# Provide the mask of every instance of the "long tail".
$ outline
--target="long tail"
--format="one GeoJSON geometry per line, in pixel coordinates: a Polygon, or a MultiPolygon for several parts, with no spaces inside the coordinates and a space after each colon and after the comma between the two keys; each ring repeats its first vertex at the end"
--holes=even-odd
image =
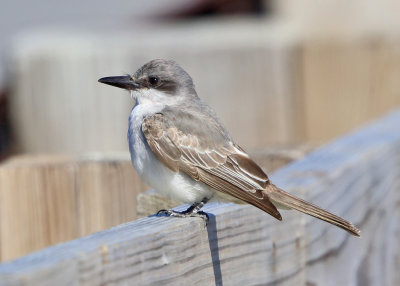
{"type": "Polygon", "coordinates": [[[347,231],[351,234],[360,237],[360,230],[356,228],[353,224],[346,220],[325,210],[324,210],[317,206],[305,201],[298,198],[280,189],[274,185],[270,184],[265,191],[268,195],[271,200],[277,207],[281,207],[285,208],[294,209],[304,213],[315,217],[337,226],[347,231]]]}

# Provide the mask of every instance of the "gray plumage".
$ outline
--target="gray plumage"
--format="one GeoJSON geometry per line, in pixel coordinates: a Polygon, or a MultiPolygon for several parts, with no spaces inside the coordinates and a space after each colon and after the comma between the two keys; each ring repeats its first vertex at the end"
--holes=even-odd
{"type": "MultiPolygon", "coordinates": [[[[130,90],[132,97],[136,98],[136,103],[130,114],[128,137],[133,165],[143,180],[158,191],[183,202],[193,204],[192,210],[198,211],[205,202],[216,196],[225,200],[238,202],[246,202],[257,207],[278,219],[282,219],[277,207],[295,209],[323,220],[342,228],[359,237],[360,231],[349,222],[312,204],[288,194],[271,183],[268,177],[240,146],[236,144],[219,120],[213,110],[198,97],[191,77],[176,62],[163,60],[153,60],[143,66],[132,76],[105,78],[99,81],[130,90]]],[[[173,210],[168,213],[178,215],[173,210]]]]}

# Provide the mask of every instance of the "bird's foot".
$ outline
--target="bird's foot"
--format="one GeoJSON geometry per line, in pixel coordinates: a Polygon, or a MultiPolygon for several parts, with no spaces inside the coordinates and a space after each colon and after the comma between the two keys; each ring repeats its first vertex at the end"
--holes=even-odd
{"type": "Polygon", "coordinates": [[[161,210],[157,212],[157,216],[163,215],[168,216],[184,218],[189,217],[198,217],[203,219],[205,223],[206,227],[207,226],[209,219],[209,218],[208,214],[202,211],[193,212],[187,211],[189,210],[180,212],[172,210],[161,210]]]}
{"type": "Polygon", "coordinates": [[[209,217],[208,214],[200,210],[208,201],[210,199],[206,197],[205,196],[201,202],[197,202],[191,205],[187,210],[180,212],[172,210],[173,209],[167,210],[161,210],[157,212],[157,216],[162,215],[185,218],[183,217],[198,217],[202,218],[205,223],[205,226],[207,226],[209,221],[209,217]]]}

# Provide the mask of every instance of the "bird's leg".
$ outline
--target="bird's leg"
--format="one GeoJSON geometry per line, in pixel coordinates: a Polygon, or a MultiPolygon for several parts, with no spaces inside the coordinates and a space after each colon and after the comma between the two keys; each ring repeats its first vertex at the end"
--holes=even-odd
{"type": "Polygon", "coordinates": [[[209,218],[207,214],[207,213],[204,212],[200,210],[209,200],[209,198],[205,197],[202,201],[197,203],[197,202],[191,205],[187,210],[180,212],[172,210],[173,209],[167,210],[162,210],[158,211],[157,215],[159,215],[163,214],[168,216],[179,217],[199,217],[203,219],[205,222],[207,226],[209,218]]]}

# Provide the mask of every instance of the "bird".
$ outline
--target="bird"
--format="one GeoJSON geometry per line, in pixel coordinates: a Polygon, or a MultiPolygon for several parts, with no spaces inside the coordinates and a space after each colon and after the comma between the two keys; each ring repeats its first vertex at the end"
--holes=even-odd
{"type": "Polygon", "coordinates": [[[191,204],[186,211],[160,210],[158,214],[175,217],[200,217],[208,222],[208,215],[200,209],[211,199],[237,203],[249,203],[279,220],[283,219],[278,209],[293,209],[320,219],[345,230],[355,236],[360,236],[360,230],[348,221],[311,203],[296,197],[274,185],[259,165],[234,140],[218,118],[214,110],[198,96],[191,76],[174,60],[154,59],[145,64],[132,74],[104,77],[97,80],[101,83],[128,90],[135,103],[129,115],[128,140],[132,164],[143,181],[161,194],[186,204],[191,204]]]}

